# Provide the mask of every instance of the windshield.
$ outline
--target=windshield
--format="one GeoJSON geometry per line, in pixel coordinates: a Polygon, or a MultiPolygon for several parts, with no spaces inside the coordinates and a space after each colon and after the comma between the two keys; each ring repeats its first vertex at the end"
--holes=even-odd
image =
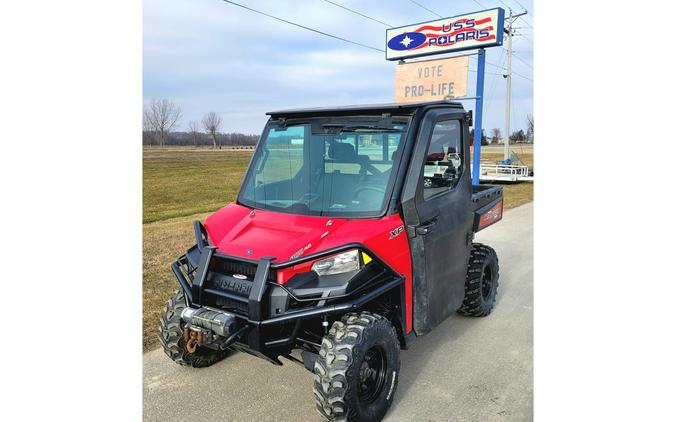
{"type": "Polygon", "coordinates": [[[253,158],[239,196],[239,202],[250,207],[306,215],[365,217],[382,215],[385,205],[385,199],[393,183],[392,168],[397,168],[398,156],[397,152],[408,121],[389,118],[387,123],[352,119],[317,119],[295,124],[277,125],[270,123],[253,158]]]}

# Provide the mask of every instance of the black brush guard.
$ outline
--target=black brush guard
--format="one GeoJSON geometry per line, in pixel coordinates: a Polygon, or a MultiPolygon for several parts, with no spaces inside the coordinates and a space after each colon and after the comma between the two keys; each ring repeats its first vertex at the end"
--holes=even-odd
{"type": "MultiPolygon", "coordinates": [[[[245,326],[238,331],[240,338],[227,340],[239,340],[245,333],[247,341],[236,343],[239,348],[279,364],[278,355],[269,349],[295,344],[303,320],[340,315],[357,309],[395,288],[402,289],[404,278],[363,244],[352,243],[281,263],[273,263],[275,257],[264,257],[258,260],[230,256],[216,253],[216,247],[209,244],[208,238],[205,228],[199,221],[195,221],[194,226],[197,243],[175,262],[171,266],[174,273],[185,294],[188,307],[203,307],[206,299],[216,297],[225,299],[233,303],[240,303],[244,307],[232,312],[245,326]],[[298,310],[292,310],[281,315],[270,317],[266,317],[263,302],[265,294],[270,286],[283,287],[274,282],[271,276],[279,269],[296,265],[351,249],[359,249],[370,255],[374,261],[387,270],[388,277],[368,283],[346,295],[326,298],[320,302],[324,306],[313,306],[298,310]],[[247,295],[237,294],[222,290],[205,287],[214,258],[239,265],[243,272],[253,273],[253,280],[247,295]],[[290,334],[277,337],[262,334],[267,328],[282,324],[293,326],[290,334]]],[[[405,296],[401,290],[401,310],[405,309],[405,296]]]]}

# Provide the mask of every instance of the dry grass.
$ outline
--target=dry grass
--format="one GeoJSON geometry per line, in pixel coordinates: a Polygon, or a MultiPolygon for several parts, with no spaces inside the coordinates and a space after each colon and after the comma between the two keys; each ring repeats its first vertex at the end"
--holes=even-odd
{"type": "MultiPolygon", "coordinates": [[[[143,156],[143,213],[143,350],[149,350],[158,346],[157,330],[158,320],[167,299],[178,286],[169,265],[194,242],[192,222],[197,219],[202,220],[208,215],[234,199],[252,151],[234,150],[179,149],[144,149],[143,156]]],[[[512,208],[532,200],[533,183],[504,184],[505,208],[512,208]]],[[[484,150],[483,157],[487,162],[502,159],[501,150],[490,147],[484,150]]],[[[519,151],[516,146],[516,151],[528,165],[532,165],[532,150],[519,151]]]]}
{"type": "Polygon", "coordinates": [[[194,233],[191,222],[197,219],[203,220],[208,214],[199,214],[191,216],[143,224],[143,345],[144,351],[158,346],[157,329],[160,314],[166,301],[178,286],[177,282],[170,268],[170,264],[188,248],[194,244],[194,233]]]}
{"type": "Polygon", "coordinates": [[[166,301],[178,285],[169,265],[184,251],[194,243],[193,221],[197,219],[203,220],[207,215],[234,200],[238,187],[251,155],[251,150],[165,149],[144,149],[143,154],[143,342],[144,351],[158,346],[157,329],[158,319],[166,301]]]}

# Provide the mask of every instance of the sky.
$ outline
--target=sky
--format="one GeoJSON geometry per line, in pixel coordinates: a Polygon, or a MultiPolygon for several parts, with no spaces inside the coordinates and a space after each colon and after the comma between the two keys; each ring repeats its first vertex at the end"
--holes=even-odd
{"type": "MultiPolygon", "coordinates": [[[[219,0],[144,0],[143,29],[143,100],[166,98],[180,105],[183,115],[177,130],[186,130],[190,121],[200,122],[205,112],[214,111],[223,117],[222,132],[260,133],[267,119],[266,112],[286,108],[382,103],[393,102],[396,63],[385,60],[384,53],[334,39],[266,17],[219,0]]],[[[532,81],[533,21],[531,0],[479,0],[473,1],[415,0],[432,11],[448,17],[493,7],[512,8],[515,14],[527,8],[529,14],[513,24],[522,35],[514,37],[512,66],[514,73],[512,80],[511,131],[527,128],[527,113],[532,114],[532,81]]],[[[385,26],[352,13],[323,0],[235,0],[244,5],[325,32],[382,49],[385,44],[385,26]]],[[[505,71],[494,65],[506,66],[506,50],[500,46],[487,49],[484,114],[483,126],[489,136],[492,128],[504,128],[506,80],[501,76],[505,71]]],[[[395,27],[436,19],[436,15],[408,0],[331,0],[395,27]]],[[[475,95],[476,60],[470,60],[469,96],[475,95]]],[[[464,108],[473,109],[475,100],[463,100],[464,108]]]]}

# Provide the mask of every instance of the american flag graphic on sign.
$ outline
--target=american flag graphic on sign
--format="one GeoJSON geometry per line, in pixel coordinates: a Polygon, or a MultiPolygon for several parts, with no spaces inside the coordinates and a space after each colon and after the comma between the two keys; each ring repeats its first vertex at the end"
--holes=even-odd
{"type": "Polygon", "coordinates": [[[501,45],[502,41],[504,13],[503,9],[498,8],[465,15],[391,29],[387,30],[386,59],[391,60],[470,49],[501,45]]]}

